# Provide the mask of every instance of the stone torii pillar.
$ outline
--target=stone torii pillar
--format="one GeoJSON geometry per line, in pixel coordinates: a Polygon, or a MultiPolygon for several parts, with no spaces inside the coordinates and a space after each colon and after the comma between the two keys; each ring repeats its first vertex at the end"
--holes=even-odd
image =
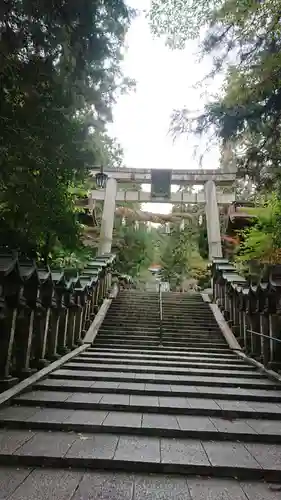
{"type": "Polygon", "coordinates": [[[113,177],[109,177],[106,184],[102,218],[100,234],[99,249],[98,248],[99,255],[106,253],[111,253],[112,242],[115,212],[116,205],[117,185],[117,181],[113,177]]]}
{"type": "Polygon", "coordinates": [[[210,180],[205,183],[204,189],[205,191],[205,206],[206,214],[207,230],[209,253],[209,261],[216,257],[222,257],[222,250],[220,229],[219,212],[217,200],[216,188],[215,181],[210,180]]]}

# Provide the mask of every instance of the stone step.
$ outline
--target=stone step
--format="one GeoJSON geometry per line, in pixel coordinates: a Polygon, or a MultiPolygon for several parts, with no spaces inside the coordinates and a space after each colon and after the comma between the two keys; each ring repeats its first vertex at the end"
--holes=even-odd
{"type": "MultiPolygon", "coordinates": [[[[101,330],[98,335],[97,340],[108,340],[106,339],[125,340],[130,341],[131,339],[135,341],[136,340],[151,342],[155,342],[159,343],[159,339],[160,333],[156,331],[153,336],[151,333],[147,334],[141,334],[142,332],[135,331],[130,333],[126,332],[123,333],[119,332],[114,333],[110,331],[101,330]]],[[[214,336],[210,335],[198,336],[191,334],[182,335],[178,334],[171,335],[163,332],[161,337],[162,341],[167,342],[195,342],[210,343],[211,345],[215,343],[220,343],[224,340],[222,336],[214,336]]]]}
{"type": "Polygon", "coordinates": [[[103,350],[95,349],[90,352],[86,351],[79,355],[85,358],[111,358],[140,359],[173,361],[176,361],[180,363],[184,361],[196,363],[197,362],[206,364],[216,362],[214,363],[237,364],[245,364],[245,361],[237,357],[233,357],[221,356],[217,358],[213,356],[188,355],[186,354],[182,355],[179,360],[179,355],[163,354],[157,354],[137,353],[129,351],[124,350],[121,353],[116,351],[108,352],[107,350],[103,350]]]}
{"type": "Polygon", "coordinates": [[[159,346],[155,349],[140,349],[136,348],[132,349],[126,349],[122,346],[118,347],[111,347],[107,346],[103,348],[94,345],[85,352],[94,353],[115,353],[118,355],[123,352],[125,354],[137,355],[153,356],[155,355],[163,357],[169,356],[173,356],[177,358],[182,358],[184,356],[189,357],[212,358],[235,360],[235,361],[239,359],[235,353],[230,351],[230,349],[225,349],[225,352],[221,353],[221,350],[217,351],[209,349],[208,352],[204,351],[200,349],[186,350],[185,349],[175,350],[163,348],[159,346]]]}
{"type": "Polygon", "coordinates": [[[138,340],[143,340],[149,342],[153,341],[154,342],[159,342],[159,332],[150,333],[141,335],[141,332],[133,331],[129,333],[130,332],[125,332],[123,333],[116,331],[116,334],[112,331],[100,330],[97,339],[104,339],[106,340],[111,338],[115,339],[128,340],[130,341],[131,339],[138,340]]]}
{"type": "MultiPolygon", "coordinates": [[[[111,326],[106,324],[101,326],[99,332],[103,334],[120,335],[133,335],[131,334],[150,336],[158,335],[160,330],[160,323],[157,328],[149,329],[141,325],[138,325],[134,327],[122,326],[111,326]]],[[[219,330],[210,330],[204,329],[200,330],[186,329],[180,330],[168,328],[164,328],[162,325],[162,331],[167,337],[176,338],[181,337],[192,337],[204,340],[204,338],[213,339],[215,340],[224,338],[222,334],[219,330]]]]}
{"type": "Polygon", "coordinates": [[[58,379],[74,379],[97,381],[97,380],[108,381],[152,383],[173,384],[191,386],[234,387],[261,389],[267,388],[279,390],[280,386],[281,385],[265,378],[242,378],[236,377],[235,371],[232,377],[222,378],[223,377],[192,375],[185,376],[181,375],[156,373],[130,372],[123,373],[119,371],[103,371],[97,370],[93,372],[86,370],[81,370],[62,368],[50,374],[50,377],[54,377],[58,379]]]}
{"type": "MultiPolygon", "coordinates": [[[[129,319],[133,317],[142,317],[143,319],[150,318],[154,318],[159,312],[159,307],[153,310],[151,306],[148,311],[143,310],[143,307],[139,309],[135,307],[129,308],[125,308],[115,307],[117,308],[110,307],[108,311],[107,315],[114,317],[126,317],[129,319]]],[[[175,311],[171,311],[167,309],[163,309],[163,316],[170,319],[181,320],[189,320],[193,319],[197,321],[202,321],[202,317],[206,318],[206,323],[208,320],[212,321],[216,321],[213,314],[211,310],[206,310],[201,309],[194,313],[194,311],[181,311],[179,316],[179,311],[175,309],[175,311]]]]}
{"type": "MultiPolygon", "coordinates": [[[[104,322],[101,327],[102,330],[111,331],[125,331],[129,332],[139,330],[148,333],[153,333],[159,330],[160,326],[160,322],[153,326],[150,324],[144,324],[143,322],[137,321],[131,324],[125,322],[122,324],[118,324],[113,321],[112,323],[104,322]]],[[[209,334],[216,335],[221,335],[221,331],[217,326],[209,328],[204,326],[197,328],[192,325],[183,327],[179,327],[170,323],[168,324],[162,324],[162,330],[170,333],[181,334],[188,334],[192,333],[196,335],[202,335],[209,334]]]]}
{"type": "MultiPolygon", "coordinates": [[[[141,328],[147,331],[152,331],[159,328],[160,324],[159,317],[156,322],[149,321],[145,321],[141,318],[132,321],[120,320],[118,321],[113,318],[105,319],[103,326],[113,329],[117,327],[118,329],[123,328],[129,330],[136,328],[141,328]]],[[[162,321],[162,327],[171,331],[182,332],[193,330],[196,332],[203,332],[208,331],[215,332],[219,332],[221,331],[217,324],[213,324],[201,322],[202,323],[187,322],[180,324],[172,320],[167,321],[162,321]]]]}
{"type": "Polygon", "coordinates": [[[258,378],[262,378],[264,375],[254,369],[247,370],[242,369],[238,370],[224,369],[195,368],[185,369],[182,367],[172,367],[168,366],[164,367],[158,366],[141,365],[131,366],[124,364],[118,364],[114,365],[105,363],[101,364],[97,362],[93,363],[81,362],[73,360],[63,365],[66,369],[70,368],[76,370],[91,371],[100,370],[113,371],[120,370],[121,372],[146,373],[173,374],[186,376],[189,375],[207,375],[210,377],[214,377],[218,376],[229,377],[235,376],[236,377],[250,378],[254,377],[258,378]]]}
{"type": "Polygon", "coordinates": [[[141,470],[149,473],[156,472],[182,473],[191,475],[213,477],[227,477],[243,479],[267,479],[269,476],[271,481],[281,481],[280,461],[278,457],[280,450],[280,445],[257,443],[238,443],[234,441],[218,442],[195,439],[179,439],[113,434],[81,433],[72,433],[40,431],[16,430],[11,429],[8,437],[4,429],[0,435],[3,451],[0,457],[1,465],[12,466],[23,466],[33,467],[38,465],[67,468],[107,469],[137,472],[141,470]]]}
{"type": "Polygon", "coordinates": [[[227,419],[242,418],[252,419],[251,418],[261,419],[279,420],[281,426],[281,404],[275,403],[235,401],[216,399],[209,399],[179,396],[158,396],[100,393],[73,393],[65,391],[43,390],[37,389],[14,398],[14,403],[29,406],[38,407],[43,406],[47,408],[60,408],[64,409],[92,411],[92,410],[105,411],[141,412],[172,415],[176,414],[183,415],[206,416],[215,416],[227,419]]]}
{"type": "Polygon", "coordinates": [[[14,405],[0,411],[0,427],[5,426],[6,429],[23,429],[66,432],[124,434],[139,436],[141,435],[184,439],[189,438],[222,441],[237,441],[281,444],[281,421],[250,419],[239,419],[229,420],[215,416],[199,416],[176,414],[159,414],[142,412],[102,411],[73,410],[64,408],[52,410],[48,407],[35,408],[30,406],[18,406],[14,405]]]}
{"type": "MultiPolygon", "coordinates": [[[[162,334],[168,339],[175,340],[183,338],[184,339],[193,339],[202,341],[207,340],[211,340],[216,341],[224,339],[224,338],[220,332],[212,332],[206,331],[198,333],[193,331],[179,332],[174,332],[167,330],[162,329],[162,334]]],[[[156,329],[151,330],[153,331],[148,331],[142,328],[138,327],[130,330],[114,328],[105,327],[101,327],[99,332],[99,336],[103,336],[105,335],[112,336],[116,336],[129,337],[134,335],[139,336],[143,336],[148,339],[151,337],[159,336],[160,326],[156,329]]]]}
{"type": "MultiPolygon", "coordinates": [[[[223,334],[212,334],[208,332],[199,334],[194,334],[194,332],[186,333],[176,333],[166,332],[162,330],[162,335],[165,339],[170,340],[179,340],[177,339],[200,341],[210,340],[214,342],[224,340],[223,334]]],[[[148,332],[141,330],[136,329],[131,331],[117,330],[116,328],[115,333],[112,328],[111,330],[102,328],[99,333],[99,337],[110,336],[126,338],[127,337],[131,338],[132,336],[143,337],[146,339],[155,338],[155,337],[159,338],[159,328],[152,332],[148,332]]]]}
{"type": "MultiPolygon", "coordinates": [[[[167,301],[162,299],[162,305],[164,306],[166,311],[169,311],[182,314],[186,314],[186,312],[193,312],[198,315],[198,311],[204,310],[208,313],[213,313],[209,305],[203,302],[198,303],[194,302],[183,302],[179,304],[175,304],[167,302],[167,301]]],[[[122,301],[124,300],[118,301],[113,301],[110,307],[110,309],[118,310],[119,309],[126,311],[126,309],[132,309],[135,305],[137,310],[141,309],[143,303],[145,302],[151,304],[158,307],[160,302],[159,301],[159,297],[157,297],[157,300],[151,299],[145,300],[122,301]]],[[[149,310],[145,311],[148,312],[149,310]]]]}
{"type": "MultiPolygon", "coordinates": [[[[105,349],[105,348],[124,349],[132,351],[137,350],[144,349],[148,352],[158,350],[161,352],[169,350],[169,352],[174,352],[178,351],[180,356],[181,352],[185,352],[188,350],[191,352],[202,352],[202,349],[206,349],[206,346],[198,347],[198,345],[202,346],[201,342],[199,345],[198,343],[190,345],[185,344],[180,346],[175,345],[171,346],[165,344],[163,345],[150,345],[145,343],[141,345],[137,343],[135,344],[127,342],[112,342],[112,346],[107,340],[103,341],[99,341],[97,337],[94,344],[96,348],[100,348],[105,349]]],[[[213,353],[219,355],[229,353],[229,348],[227,348],[225,344],[218,347],[213,347],[212,343],[212,347],[208,346],[208,352],[213,353]]]]}
{"type": "Polygon", "coordinates": [[[111,471],[78,470],[41,468],[30,469],[25,467],[8,467],[2,466],[0,470],[0,480],[3,499],[20,500],[86,500],[90,499],[119,500],[211,500],[279,500],[280,484],[270,484],[259,481],[246,482],[233,479],[181,476],[168,474],[130,473],[111,471]]]}
{"type": "Polygon", "coordinates": [[[88,355],[80,355],[73,359],[72,362],[82,363],[109,364],[117,364],[136,365],[143,366],[141,365],[151,366],[151,365],[155,367],[159,366],[168,367],[195,368],[204,368],[222,370],[226,369],[237,370],[244,370],[253,371],[252,366],[245,363],[235,364],[221,363],[223,362],[216,363],[209,361],[208,364],[202,363],[198,360],[194,362],[190,362],[181,360],[167,360],[163,359],[161,360],[137,359],[122,357],[117,358],[112,357],[102,358],[101,359],[95,356],[91,357],[88,355]]]}
{"type": "Polygon", "coordinates": [[[145,396],[147,395],[166,396],[174,396],[210,399],[219,399],[241,401],[251,401],[281,403],[281,390],[272,391],[270,385],[268,389],[249,389],[226,387],[192,386],[172,384],[131,382],[94,381],[85,380],[48,378],[37,383],[33,389],[64,391],[94,393],[98,392],[122,394],[133,394],[145,396]]]}
{"type": "MultiPolygon", "coordinates": [[[[160,336],[154,340],[138,339],[136,337],[132,336],[128,338],[114,338],[114,336],[98,336],[95,341],[95,345],[104,345],[102,344],[111,345],[122,345],[123,347],[127,347],[135,345],[138,347],[143,346],[147,347],[150,346],[155,347],[159,344],[160,336]]],[[[205,342],[185,341],[169,341],[163,338],[161,345],[165,347],[169,347],[173,349],[177,347],[180,348],[188,348],[192,349],[200,345],[200,348],[208,348],[211,346],[213,347],[211,348],[222,349],[226,348],[226,342],[216,342],[216,343],[204,341],[205,342]]]]}
{"type": "MultiPolygon", "coordinates": [[[[106,316],[105,322],[110,321],[114,321],[117,323],[127,323],[131,324],[137,321],[141,321],[143,323],[148,323],[157,324],[159,321],[159,314],[158,312],[152,315],[148,316],[141,314],[141,310],[138,314],[134,313],[128,314],[116,313],[109,311],[106,316]]],[[[190,315],[186,317],[180,316],[167,316],[163,315],[162,321],[165,323],[172,322],[179,325],[202,325],[209,326],[218,327],[213,316],[206,317],[204,313],[195,318],[190,315]]]]}

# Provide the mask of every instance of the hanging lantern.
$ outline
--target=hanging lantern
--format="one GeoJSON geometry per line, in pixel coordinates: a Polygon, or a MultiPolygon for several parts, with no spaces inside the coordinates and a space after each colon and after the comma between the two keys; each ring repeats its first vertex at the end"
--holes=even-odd
{"type": "Polygon", "coordinates": [[[100,172],[97,173],[95,177],[96,183],[98,188],[103,188],[107,185],[106,184],[108,178],[107,174],[103,172],[103,167],[101,166],[100,172]]]}

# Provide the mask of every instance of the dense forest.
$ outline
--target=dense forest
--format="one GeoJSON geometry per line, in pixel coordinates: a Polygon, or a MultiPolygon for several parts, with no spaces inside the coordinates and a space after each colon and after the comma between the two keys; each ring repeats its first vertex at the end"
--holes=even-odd
{"type": "Polygon", "coordinates": [[[83,185],[91,169],[99,169],[101,164],[114,164],[120,155],[120,146],[106,133],[106,125],[112,118],[112,107],[119,93],[129,88],[134,83],[123,76],[120,69],[123,53],[125,36],[134,12],[130,10],[122,0],[107,1],[45,0],[13,0],[0,3],[0,60],[1,64],[0,97],[1,114],[0,119],[0,236],[1,244],[33,256],[47,259],[57,246],[69,251],[80,246],[80,227],[75,208],[75,199],[78,187],[83,185]]]}

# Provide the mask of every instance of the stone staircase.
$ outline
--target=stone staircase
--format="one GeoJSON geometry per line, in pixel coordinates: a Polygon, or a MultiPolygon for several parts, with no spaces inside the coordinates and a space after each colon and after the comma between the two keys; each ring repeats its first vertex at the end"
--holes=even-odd
{"type": "Polygon", "coordinates": [[[15,397],[10,406],[0,409],[0,486],[9,493],[0,497],[13,500],[34,499],[120,499],[235,500],[276,500],[280,498],[279,484],[269,485],[263,481],[281,483],[281,386],[238,357],[228,346],[207,303],[198,294],[163,293],[163,323],[161,345],[160,339],[158,294],[153,292],[122,291],[113,302],[93,345],[25,393],[15,397]],[[104,470],[100,474],[92,469],[104,470]]]}

